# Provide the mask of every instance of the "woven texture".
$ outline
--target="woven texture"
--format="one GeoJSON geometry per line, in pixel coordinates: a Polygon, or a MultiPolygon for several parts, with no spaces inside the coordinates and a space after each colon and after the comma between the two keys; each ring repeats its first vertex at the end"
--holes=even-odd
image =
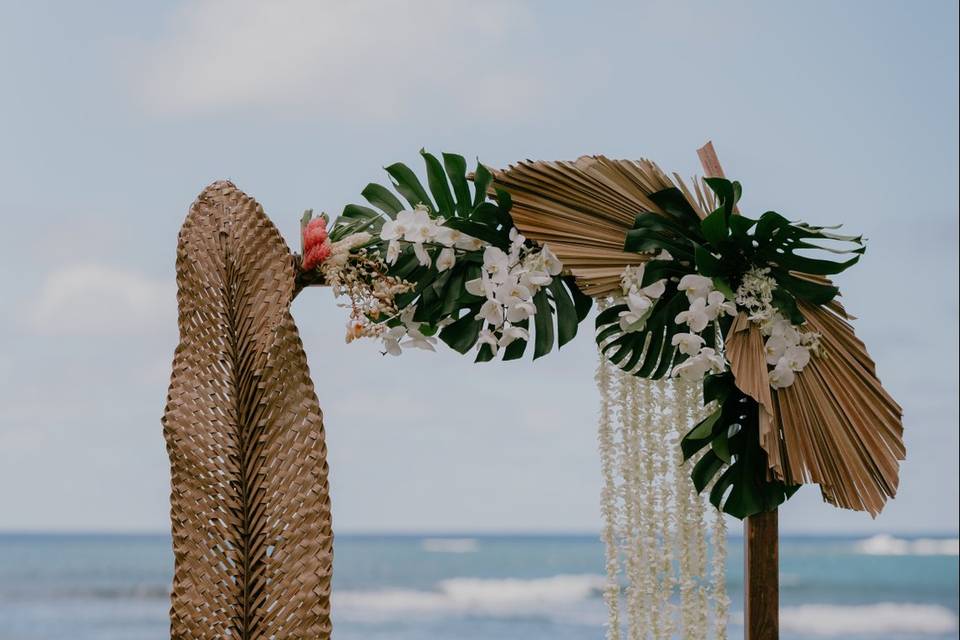
{"type": "Polygon", "coordinates": [[[328,638],[331,632],[329,612],[332,542],[323,423],[300,339],[289,309],[294,287],[294,263],[288,247],[258,204],[227,181],[208,186],[192,206],[180,233],[177,260],[180,343],[176,351],[163,426],[172,468],[171,512],[175,565],[171,610],[171,637],[178,639],[239,639],[328,638]]]}

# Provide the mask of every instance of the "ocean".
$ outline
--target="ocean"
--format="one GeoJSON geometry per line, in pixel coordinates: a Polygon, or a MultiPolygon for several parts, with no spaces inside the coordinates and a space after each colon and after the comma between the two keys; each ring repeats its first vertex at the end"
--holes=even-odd
{"type": "MultiPolygon", "coordinates": [[[[599,590],[603,582],[603,548],[595,536],[405,535],[340,535],[336,538],[333,609],[335,640],[603,640],[605,611],[599,590]]],[[[938,640],[958,637],[958,538],[912,538],[884,536],[857,538],[785,536],[781,543],[781,624],[783,640],[896,640],[911,639],[938,640]]],[[[52,535],[0,534],[0,640],[158,640],[167,638],[168,587],[173,572],[169,537],[158,535],[52,535]]],[[[730,638],[742,638],[742,540],[730,539],[728,581],[731,604],[730,638]]]]}

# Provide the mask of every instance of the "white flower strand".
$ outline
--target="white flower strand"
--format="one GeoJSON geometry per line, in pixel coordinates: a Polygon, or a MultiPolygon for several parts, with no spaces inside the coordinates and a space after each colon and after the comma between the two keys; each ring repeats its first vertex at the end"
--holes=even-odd
{"type": "Polygon", "coordinates": [[[601,398],[598,441],[601,449],[603,534],[606,553],[607,582],[603,594],[609,610],[607,640],[670,640],[676,633],[692,640],[707,639],[713,617],[713,634],[720,634],[721,623],[725,625],[727,603],[724,588],[724,555],[716,549],[726,541],[715,522],[709,566],[704,518],[705,498],[695,493],[688,476],[689,465],[682,466],[677,441],[701,412],[698,385],[678,379],[658,381],[643,380],[601,361],[596,376],[601,398]],[[621,574],[626,588],[620,592],[621,574]]]}
{"type": "MultiPolygon", "coordinates": [[[[605,552],[607,580],[603,594],[609,614],[606,636],[607,640],[620,640],[620,613],[619,609],[620,585],[617,537],[618,520],[617,505],[617,490],[615,474],[615,452],[613,428],[613,401],[611,395],[611,364],[601,352],[595,377],[600,397],[599,423],[598,436],[603,484],[601,495],[601,510],[604,522],[602,534],[605,552]]],[[[598,305],[601,310],[607,306],[602,300],[598,305]]]]}

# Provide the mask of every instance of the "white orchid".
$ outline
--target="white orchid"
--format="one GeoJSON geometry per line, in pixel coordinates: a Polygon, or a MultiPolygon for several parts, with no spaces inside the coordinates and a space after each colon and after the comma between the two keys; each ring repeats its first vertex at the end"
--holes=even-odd
{"type": "Polygon", "coordinates": [[[505,306],[511,306],[531,299],[533,295],[531,289],[515,281],[511,279],[503,283],[496,289],[495,294],[496,299],[505,306]]]}
{"type": "Polygon", "coordinates": [[[483,319],[486,324],[491,324],[499,328],[504,322],[504,313],[503,306],[497,301],[493,299],[489,299],[484,302],[475,318],[478,319],[483,319]]]}
{"type": "Polygon", "coordinates": [[[661,279],[646,287],[640,289],[641,293],[653,299],[658,299],[665,293],[666,279],[661,279]]]}
{"type": "Polygon", "coordinates": [[[512,323],[517,323],[527,319],[536,314],[536,307],[531,301],[522,301],[509,306],[506,311],[506,320],[512,323]]]}
{"type": "Polygon", "coordinates": [[[499,343],[497,336],[485,326],[479,333],[477,343],[478,348],[482,347],[482,345],[486,344],[490,346],[494,354],[498,351],[499,343]]]}
{"type": "Polygon", "coordinates": [[[682,353],[690,356],[694,356],[698,354],[705,341],[702,337],[694,333],[679,333],[674,335],[671,341],[672,346],[678,347],[678,350],[682,353]]]}
{"type": "Polygon", "coordinates": [[[468,293],[476,296],[488,298],[492,297],[495,286],[484,270],[479,278],[473,279],[465,282],[465,288],[468,293]]]}
{"type": "Polygon", "coordinates": [[[432,264],[431,258],[425,247],[420,243],[413,243],[414,252],[417,258],[420,265],[428,267],[432,264]]]}
{"type": "Polygon", "coordinates": [[[456,261],[454,249],[447,247],[440,251],[436,261],[436,268],[438,272],[442,272],[453,267],[456,261]]]}
{"type": "Polygon", "coordinates": [[[627,305],[628,309],[619,313],[619,322],[621,329],[625,332],[630,332],[641,331],[645,326],[646,321],[653,305],[653,300],[635,291],[629,294],[625,300],[627,305]]]}
{"type": "Polygon", "coordinates": [[[693,299],[689,309],[678,314],[675,319],[676,324],[687,324],[692,332],[698,333],[707,327],[710,321],[710,317],[707,308],[707,303],[705,297],[693,299]]]}
{"type": "Polygon", "coordinates": [[[383,334],[382,340],[385,349],[385,353],[395,356],[398,356],[402,354],[402,350],[400,345],[400,341],[406,334],[406,327],[402,326],[396,326],[398,327],[393,327],[383,334]]]}
{"type": "Polygon", "coordinates": [[[529,340],[529,332],[524,328],[512,325],[506,325],[503,329],[502,334],[499,340],[499,345],[502,349],[506,347],[516,339],[529,340]]]}
{"type": "Polygon", "coordinates": [[[406,223],[410,218],[406,216],[403,220],[399,219],[394,219],[385,221],[382,226],[380,232],[380,237],[382,240],[393,241],[400,239],[406,234],[408,227],[406,223]]]}
{"type": "Polygon", "coordinates": [[[435,351],[436,338],[423,335],[419,330],[412,330],[407,329],[407,339],[403,341],[402,346],[422,349],[431,351],[435,351]]]}
{"type": "Polygon", "coordinates": [[[782,335],[772,335],[766,340],[764,348],[767,363],[775,366],[787,350],[788,344],[782,335]]]}
{"type": "Polygon", "coordinates": [[[794,383],[795,379],[795,373],[791,368],[783,357],[769,374],[770,386],[776,389],[788,387],[794,383]]]}
{"type": "Polygon", "coordinates": [[[713,321],[724,313],[731,316],[736,316],[737,312],[736,305],[732,302],[727,300],[724,294],[718,291],[711,291],[707,297],[707,307],[708,313],[713,321]]]}
{"type": "Polygon", "coordinates": [[[489,275],[492,281],[499,285],[505,282],[510,273],[509,256],[500,249],[493,246],[487,246],[484,251],[483,260],[483,268],[489,275]]]}
{"type": "Polygon", "coordinates": [[[696,357],[705,360],[709,367],[709,370],[715,373],[722,373],[726,368],[726,363],[722,355],[716,352],[715,349],[708,347],[704,347],[696,357]]]}
{"type": "Polygon", "coordinates": [[[392,265],[395,264],[400,254],[400,247],[399,242],[395,239],[391,239],[388,243],[385,260],[388,265],[392,265]]]}
{"type": "Polygon", "coordinates": [[[562,263],[550,249],[548,245],[544,244],[541,249],[539,254],[542,260],[548,274],[555,277],[561,274],[563,269],[562,263]]]}
{"type": "Polygon", "coordinates": [[[706,360],[695,357],[691,357],[678,365],[673,369],[672,375],[688,381],[694,381],[702,379],[710,369],[710,365],[706,360]]]}
{"type": "Polygon", "coordinates": [[[713,290],[713,283],[712,279],[698,274],[687,274],[682,277],[677,288],[686,293],[688,300],[692,303],[697,300],[706,298],[709,293],[713,290]]]}
{"type": "Polygon", "coordinates": [[[809,349],[803,346],[795,345],[787,348],[782,359],[789,368],[796,372],[802,371],[810,361],[810,353],[809,349]]]}

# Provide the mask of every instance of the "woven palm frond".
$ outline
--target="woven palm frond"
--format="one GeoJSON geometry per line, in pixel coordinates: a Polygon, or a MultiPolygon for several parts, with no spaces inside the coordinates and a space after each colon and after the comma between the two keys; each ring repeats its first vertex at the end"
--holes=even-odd
{"type": "Polygon", "coordinates": [[[294,284],[293,258],[283,240],[259,205],[227,181],[208,186],[192,206],[180,233],[177,260],[180,343],[177,347],[163,424],[172,469],[171,516],[176,567],[171,600],[171,637],[180,639],[233,638],[239,640],[330,637],[329,599],[332,558],[332,542],[323,423],[299,336],[289,310],[294,284]]]}
{"type": "Polygon", "coordinates": [[[646,212],[660,212],[660,208],[648,198],[650,194],[675,186],[681,189],[702,217],[713,208],[713,197],[695,180],[693,193],[676,174],[672,179],[650,160],[612,160],[602,156],[584,156],[575,161],[522,162],[503,170],[493,170],[496,186],[508,190],[513,202],[511,213],[515,224],[524,235],[538,242],[547,244],[574,276],[583,292],[595,297],[605,296],[618,291],[620,276],[626,266],[643,263],[649,257],[623,251],[624,240],[637,215],[646,212]]]}

